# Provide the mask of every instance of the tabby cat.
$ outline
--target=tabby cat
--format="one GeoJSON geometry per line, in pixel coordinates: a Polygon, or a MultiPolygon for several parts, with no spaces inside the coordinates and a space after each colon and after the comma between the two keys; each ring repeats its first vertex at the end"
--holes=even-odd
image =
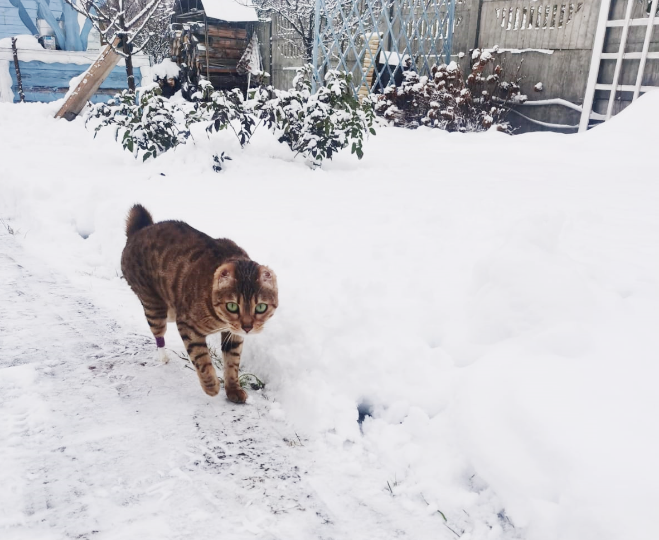
{"type": "Polygon", "coordinates": [[[124,277],[141,302],[149,325],[160,350],[165,346],[164,337],[168,322],[176,322],[178,330],[196,370],[203,390],[210,396],[218,395],[220,385],[206,343],[206,336],[221,331],[221,345],[224,367],[224,381],[227,398],[236,403],[244,403],[248,396],[239,383],[238,373],[244,335],[259,333],[266,322],[274,313],[278,304],[278,291],[276,277],[272,270],[251,260],[245,251],[229,239],[214,239],[181,221],[166,221],[155,224],[149,212],[142,205],[134,205],[130,211],[126,223],[127,242],[122,255],[121,265],[124,277]]]}

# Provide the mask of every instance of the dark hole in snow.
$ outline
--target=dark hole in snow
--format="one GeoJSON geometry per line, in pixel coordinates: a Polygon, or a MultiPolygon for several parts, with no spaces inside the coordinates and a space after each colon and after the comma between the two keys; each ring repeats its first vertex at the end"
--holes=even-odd
{"type": "Polygon", "coordinates": [[[161,171],[160,175],[162,176],[166,176],[164,172],[163,174],[161,171]]]}
{"type": "Polygon", "coordinates": [[[372,407],[368,402],[363,402],[358,405],[357,409],[358,411],[358,423],[361,425],[367,416],[372,416],[372,407]]]}
{"type": "Polygon", "coordinates": [[[76,222],[75,227],[76,227],[76,231],[82,239],[86,239],[94,232],[94,228],[93,221],[89,221],[85,222],[81,220],[81,221],[76,222]]]}

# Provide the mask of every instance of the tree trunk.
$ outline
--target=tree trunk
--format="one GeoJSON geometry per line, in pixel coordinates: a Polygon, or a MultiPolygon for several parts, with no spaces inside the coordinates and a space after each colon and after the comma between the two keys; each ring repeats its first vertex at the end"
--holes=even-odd
{"type": "Polygon", "coordinates": [[[125,59],[125,63],[127,75],[128,89],[134,92],[136,88],[135,84],[132,59],[132,54],[130,51],[130,45],[124,47],[124,52],[128,55],[125,59]]]}
{"type": "MultiPolygon", "coordinates": [[[[132,54],[131,52],[132,46],[128,43],[129,39],[129,33],[126,27],[124,11],[119,16],[116,27],[122,30],[116,34],[121,38],[123,45],[123,51],[126,56],[125,58],[125,62],[127,77],[127,82],[129,90],[135,92],[135,86],[132,59],[132,54]]],[[[120,7],[124,4],[120,2],[120,7]]]]}
{"type": "Polygon", "coordinates": [[[25,102],[25,98],[23,90],[21,73],[20,71],[16,44],[17,38],[12,36],[11,40],[11,44],[12,48],[14,65],[17,79],[17,90],[18,88],[20,102],[25,102]]]}

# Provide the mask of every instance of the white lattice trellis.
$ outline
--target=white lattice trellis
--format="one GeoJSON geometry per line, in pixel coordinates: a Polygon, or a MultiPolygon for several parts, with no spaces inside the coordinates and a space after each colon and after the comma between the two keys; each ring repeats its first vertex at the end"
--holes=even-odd
{"type": "Polygon", "coordinates": [[[638,0],[627,0],[624,19],[609,20],[612,0],[601,0],[600,15],[593,48],[593,52],[580,124],[579,131],[587,131],[596,91],[600,90],[609,91],[605,120],[610,119],[613,114],[613,108],[618,92],[632,92],[632,101],[636,100],[640,94],[658,88],[655,86],[646,86],[642,85],[647,60],[659,60],[659,52],[649,52],[652,36],[654,29],[659,23],[657,12],[659,0],[652,0],[642,17],[633,17],[634,8],[638,9],[638,0]],[[629,29],[634,26],[646,26],[642,52],[626,52],[629,29]],[[620,84],[622,65],[624,60],[634,60],[639,62],[635,85],[620,84]],[[609,53],[603,53],[606,32],[608,28],[622,28],[619,48],[617,52],[609,53]],[[615,66],[612,83],[597,83],[602,60],[615,60],[615,66]]]}

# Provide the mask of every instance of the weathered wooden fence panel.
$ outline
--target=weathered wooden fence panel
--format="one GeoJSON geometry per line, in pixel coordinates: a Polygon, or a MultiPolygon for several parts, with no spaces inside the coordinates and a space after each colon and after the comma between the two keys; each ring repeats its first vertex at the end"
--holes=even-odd
{"type": "Polygon", "coordinates": [[[274,87],[281,89],[287,89],[291,88],[296,73],[296,69],[302,66],[307,60],[304,59],[304,49],[302,45],[301,40],[297,39],[290,23],[277,16],[273,15],[271,21],[271,47],[272,63],[271,80],[274,87]]]}
{"type": "Polygon", "coordinates": [[[562,1],[506,0],[485,0],[482,5],[480,42],[496,44],[503,48],[520,49],[585,49],[591,47],[597,22],[598,2],[579,1],[569,2],[562,1]]]}

